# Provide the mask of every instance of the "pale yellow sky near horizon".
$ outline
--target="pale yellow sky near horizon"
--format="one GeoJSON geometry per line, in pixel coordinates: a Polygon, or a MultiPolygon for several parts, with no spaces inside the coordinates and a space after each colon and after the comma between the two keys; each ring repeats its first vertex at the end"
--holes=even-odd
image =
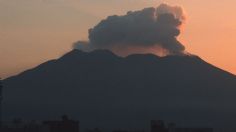
{"type": "Polygon", "coordinates": [[[177,0],[0,0],[0,77],[4,78],[18,73],[42,63],[48,60],[57,58],[70,50],[73,42],[87,39],[87,30],[95,25],[101,20],[110,15],[118,14],[119,15],[124,14],[128,11],[133,10],[139,10],[148,7],[156,7],[163,2],[173,5],[179,5],[183,7],[187,14],[187,21],[181,34],[179,40],[185,45],[188,52],[198,55],[208,62],[221,68],[236,74],[236,52],[236,7],[235,9],[236,1],[234,0],[177,0]]]}

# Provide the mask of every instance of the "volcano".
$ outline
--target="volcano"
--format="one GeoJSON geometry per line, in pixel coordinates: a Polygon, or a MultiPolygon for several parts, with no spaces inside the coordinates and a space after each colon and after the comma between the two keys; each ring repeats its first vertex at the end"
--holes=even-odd
{"type": "Polygon", "coordinates": [[[32,69],[25,71],[18,75],[3,80],[4,87],[3,92],[4,101],[3,105],[4,119],[7,120],[17,117],[21,117],[25,119],[33,119],[38,120],[53,119],[66,113],[73,118],[80,120],[81,124],[84,128],[88,128],[97,127],[114,129],[119,128],[143,128],[148,127],[150,119],[162,119],[175,122],[182,125],[195,126],[235,126],[236,118],[236,76],[230,73],[216,67],[206,62],[197,56],[173,56],[159,57],[152,54],[135,54],[124,57],[118,56],[107,50],[97,50],[90,52],[85,52],[74,49],[57,59],[48,61],[32,69]]]}

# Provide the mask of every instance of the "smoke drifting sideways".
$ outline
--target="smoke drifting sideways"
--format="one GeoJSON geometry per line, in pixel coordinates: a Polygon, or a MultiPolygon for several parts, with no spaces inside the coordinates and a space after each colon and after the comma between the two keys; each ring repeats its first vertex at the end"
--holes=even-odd
{"type": "Polygon", "coordinates": [[[184,22],[186,18],[183,9],[179,6],[171,6],[167,4],[162,4],[155,8],[151,7],[138,11],[129,11],[126,15],[120,16],[116,15],[110,16],[103,20],[94,27],[89,30],[89,41],[78,41],[72,46],[76,49],[84,50],[89,51],[97,49],[108,49],[113,51],[118,54],[125,55],[132,53],[156,53],[164,55],[170,54],[173,55],[179,55],[184,54],[185,48],[177,39],[180,33],[180,28],[184,22]]]}

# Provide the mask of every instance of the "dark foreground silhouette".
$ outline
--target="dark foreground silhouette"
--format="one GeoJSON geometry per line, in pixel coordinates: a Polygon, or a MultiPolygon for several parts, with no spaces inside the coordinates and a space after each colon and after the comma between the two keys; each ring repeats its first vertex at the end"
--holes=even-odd
{"type": "Polygon", "coordinates": [[[58,59],[49,61],[40,65],[35,68],[26,71],[16,76],[3,80],[4,85],[3,94],[4,99],[3,106],[4,120],[8,120],[17,117],[22,117],[26,119],[33,119],[37,120],[52,119],[68,112],[73,118],[78,119],[82,122],[84,128],[106,127],[112,129],[121,128],[148,128],[150,119],[163,119],[183,125],[193,126],[226,127],[234,127],[236,123],[236,76],[211,65],[196,56],[169,56],[161,58],[151,54],[141,55],[133,55],[123,58],[115,55],[111,52],[106,50],[98,50],[88,53],[77,50],[73,50],[58,59]]]}
{"type": "MultiPolygon", "coordinates": [[[[80,132],[80,128],[79,121],[69,119],[65,114],[63,117],[62,115],[62,120],[45,121],[41,123],[35,122],[37,121],[32,121],[28,123],[24,122],[20,119],[17,119],[13,121],[13,122],[3,126],[4,127],[0,128],[1,132],[80,132]]],[[[161,120],[152,120],[150,124],[150,132],[213,132],[214,129],[210,128],[191,128],[177,127],[174,123],[170,123],[167,125],[161,120]]],[[[118,130],[113,130],[109,132],[148,132],[144,130],[126,130],[120,129],[118,130]]],[[[102,132],[106,131],[106,130],[99,128],[88,128],[84,131],[87,132],[102,132]]]]}

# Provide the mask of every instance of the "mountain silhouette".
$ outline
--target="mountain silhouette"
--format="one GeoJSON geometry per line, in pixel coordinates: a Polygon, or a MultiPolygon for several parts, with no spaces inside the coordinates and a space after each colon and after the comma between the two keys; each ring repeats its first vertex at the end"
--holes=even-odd
{"type": "Polygon", "coordinates": [[[236,121],[236,76],[218,68],[208,63],[196,56],[173,56],[159,57],[152,54],[136,54],[125,57],[118,56],[107,50],[97,50],[90,52],[85,52],[75,49],[57,59],[46,62],[32,69],[26,71],[18,75],[8,78],[3,81],[4,87],[3,94],[4,100],[3,105],[4,119],[8,120],[17,117],[40,120],[47,119],[53,119],[63,114],[67,114],[76,119],[80,119],[81,125],[85,128],[99,127],[106,128],[141,128],[144,126],[148,126],[151,119],[164,119],[168,121],[176,122],[181,125],[198,126],[234,126],[236,121]]]}

